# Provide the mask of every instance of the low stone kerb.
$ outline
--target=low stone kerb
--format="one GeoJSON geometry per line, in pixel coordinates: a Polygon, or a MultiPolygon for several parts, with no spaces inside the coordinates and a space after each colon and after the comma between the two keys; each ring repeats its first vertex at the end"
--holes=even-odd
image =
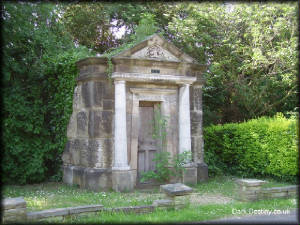
{"type": "Polygon", "coordinates": [[[31,212],[27,213],[27,216],[29,220],[46,218],[50,217],[63,216],[67,216],[72,214],[76,214],[88,212],[95,212],[100,211],[103,207],[103,205],[88,205],[86,206],[80,206],[76,207],[62,208],[52,209],[34,212],[31,212]]]}
{"type": "Polygon", "coordinates": [[[167,199],[161,199],[159,200],[155,200],[152,205],[156,207],[168,207],[173,205],[175,203],[171,200],[167,199]]]}

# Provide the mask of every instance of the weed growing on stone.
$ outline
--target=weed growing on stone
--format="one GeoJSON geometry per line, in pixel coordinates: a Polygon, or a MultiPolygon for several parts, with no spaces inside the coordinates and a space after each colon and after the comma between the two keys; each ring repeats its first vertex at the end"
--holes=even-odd
{"type": "Polygon", "coordinates": [[[169,182],[172,176],[178,180],[181,180],[183,172],[185,171],[184,164],[191,161],[191,151],[186,151],[182,153],[177,154],[172,158],[170,152],[167,152],[166,145],[167,134],[168,126],[168,117],[163,115],[162,115],[160,106],[154,110],[154,118],[152,122],[153,132],[152,138],[156,140],[158,151],[154,155],[153,161],[155,162],[155,170],[151,171],[143,172],[142,175],[141,182],[149,180],[154,179],[159,182],[169,182]]]}

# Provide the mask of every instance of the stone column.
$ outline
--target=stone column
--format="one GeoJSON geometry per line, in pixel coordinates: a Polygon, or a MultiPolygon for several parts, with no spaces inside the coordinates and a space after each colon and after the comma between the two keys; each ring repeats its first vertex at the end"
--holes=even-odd
{"type": "Polygon", "coordinates": [[[179,94],[179,153],[183,153],[185,151],[191,151],[191,135],[190,128],[191,130],[190,124],[191,126],[190,119],[190,104],[189,89],[190,85],[188,84],[184,84],[184,85],[180,87],[179,94]]]}
{"type": "MultiPolygon", "coordinates": [[[[180,87],[179,92],[179,153],[183,153],[185,151],[191,152],[191,131],[190,110],[190,95],[189,90],[190,86],[189,84],[185,84],[180,87]]],[[[197,182],[197,169],[195,163],[191,162],[185,165],[185,171],[182,178],[182,182],[186,184],[196,184],[197,182]]]]}
{"type": "Polygon", "coordinates": [[[190,87],[190,99],[191,121],[191,138],[193,157],[194,161],[197,165],[197,182],[199,183],[207,180],[208,178],[208,167],[206,163],[204,161],[204,149],[202,121],[203,110],[202,109],[202,84],[197,83],[190,87]]]}
{"type": "Polygon", "coordinates": [[[129,167],[127,159],[127,142],[126,119],[126,98],[125,81],[116,81],[114,82],[115,86],[115,119],[114,136],[115,144],[114,155],[114,159],[113,170],[129,170],[129,167]]]}
{"type": "Polygon", "coordinates": [[[115,116],[114,139],[114,161],[112,169],[112,186],[115,191],[129,191],[133,189],[135,184],[134,178],[133,171],[131,171],[128,164],[127,153],[127,144],[126,111],[126,90],[125,81],[121,80],[115,80],[114,85],[115,83],[115,116]]]}

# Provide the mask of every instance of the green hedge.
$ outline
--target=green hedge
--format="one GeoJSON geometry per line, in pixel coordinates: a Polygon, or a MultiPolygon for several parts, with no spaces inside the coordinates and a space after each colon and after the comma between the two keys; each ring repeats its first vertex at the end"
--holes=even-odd
{"type": "Polygon", "coordinates": [[[204,129],[205,154],[205,160],[208,165],[210,175],[222,174],[226,173],[243,177],[271,177],[282,180],[291,181],[295,181],[299,174],[298,165],[299,158],[298,151],[298,122],[294,118],[288,119],[280,113],[272,118],[262,117],[257,119],[253,119],[243,123],[232,123],[221,125],[216,125],[208,127],[204,129]]]}

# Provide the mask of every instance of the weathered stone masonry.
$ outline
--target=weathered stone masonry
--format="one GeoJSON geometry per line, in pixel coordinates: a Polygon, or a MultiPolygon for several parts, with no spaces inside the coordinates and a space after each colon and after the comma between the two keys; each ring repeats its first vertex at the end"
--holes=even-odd
{"type": "Polygon", "coordinates": [[[111,187],[111,161],[112,163],[111,154],[113,147],[112,125],[113,119],[113,103],[114,105],[113,95],[114,87],[109,85],[105,71],[106,67],[92,64],[90,65],[83,65],[80,69],[80,74],[77,80],[77,85],[74,92],[73,103],[73,112],[69,123],[67,135],[68,141],[63,155],[64,167],[64,182],[71,184],[77,184],[82,187],[94,190],[105,189],[111,187]]]}
{"type": "Polygon", "coordinates": [[[68,141],[63,156],[64,183],[77,184],[82,187],[98,191],[112,188],[117,191],[132,190],[138,182],[137,172],[141,163],[139,135],[139,125],[143,118],[140,109],[142,102],[160,105],[162,114],[168,117],[167,151],[174,155],[186,150],[191,151],[193,156],[192,162],[186,166],[186,172],[183,178],[184,183],[195,183],[207,179],[207,167],[203,159],[202,114],[202,92],[203,80],[201,75],[206,67],[198,64],[192,58],[180,51],[173,45],[157,35],[153,35],[130,49],[124,51],[113,57],[112,62],[114,66],[111,83],[108,81],[106,72],[107,66],[107,58],[99,57],[91,57],[78,61],[77,65],[80,71],[73,97],[73,112],[69,122],[67,135],[68,141]]]}

